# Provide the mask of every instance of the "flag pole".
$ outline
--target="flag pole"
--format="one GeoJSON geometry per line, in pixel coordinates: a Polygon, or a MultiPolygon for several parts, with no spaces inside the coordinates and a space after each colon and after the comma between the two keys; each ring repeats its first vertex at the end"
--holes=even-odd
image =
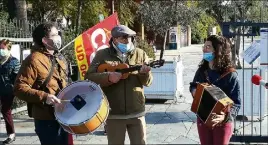
{"type": "Polygon", "coordinates": [[[58,51],[60,52],[66,48],[75,41],[76,38],[74,39],[63,47],[64,48],[62,48],[58,51]]]}

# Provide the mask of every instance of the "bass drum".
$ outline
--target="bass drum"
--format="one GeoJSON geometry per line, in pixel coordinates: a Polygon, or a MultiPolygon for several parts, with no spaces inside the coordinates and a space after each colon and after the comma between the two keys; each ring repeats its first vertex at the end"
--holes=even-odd
{"type": "Polygon", "coordinates": [[[57,97],[62,100],[62,104],[55,104],[55,115],[56,119],[65,131],[69,133],[79,135],[91,133],[98,129],[106,120],[108,116],[109,112],[109,104],[107,99],[105,95],[101,89],[100,86],[90,81],[76,81],[65,88],[59,93],[57,97]]]}

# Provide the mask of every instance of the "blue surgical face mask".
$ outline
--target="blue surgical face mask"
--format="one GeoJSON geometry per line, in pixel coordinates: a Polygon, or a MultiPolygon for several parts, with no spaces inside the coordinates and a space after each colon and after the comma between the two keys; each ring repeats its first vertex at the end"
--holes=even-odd
{"type": "Polygon", "coordinates": [[[131,51],[132,50],[131,43],[127,44],[125,44],[118,42],[117,46],[119,50],[123,53],[126,53],[131,51]]]}
{"type": "Polygon", "coordinates": [[[203,53],[203,59],[204,59],[209,62],[213,60],[215,56],[214,56],[213,52],[209,52],[207,53],[203,53]]]}

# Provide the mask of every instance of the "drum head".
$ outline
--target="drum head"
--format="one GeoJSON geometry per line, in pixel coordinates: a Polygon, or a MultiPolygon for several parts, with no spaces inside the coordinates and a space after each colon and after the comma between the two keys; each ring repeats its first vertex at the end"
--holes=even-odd
{"type": "Polygon", "coordinates": [[[71,84],[65,88],[58,94],[58,98],[62,100],[62,104],[56,104],[55,107],[55,116],[58,121],[63,124],[68,125],[77,125],[82,123],[92,118],[99,109],[102,101],[103,95],[101,88],[96,84],[90,81],[78,81],[71,84]],[[66,100],[68,101],[63,101],[66,100]]]}

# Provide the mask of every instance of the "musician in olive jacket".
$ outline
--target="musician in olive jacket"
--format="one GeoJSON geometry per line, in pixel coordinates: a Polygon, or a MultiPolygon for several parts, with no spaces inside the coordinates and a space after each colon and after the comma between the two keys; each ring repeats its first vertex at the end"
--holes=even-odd
{"type": "Polygon", "coordinates": [[[234,104],[231,108],[229,112],[225,115],[223,112],[219,114],[215,114],[215,118],[212,120],[214,128],[212,129],[208,127],[198,118],[197,120],[197,124],[200,141],[202,145],[224,145],[229,144],[229,141],[232,135],[233,129],[233,122],[240,108],[241,103],[240,94],[240,87],[237,73],[233,67],[231,63],[230,44],[227,39],[222,36],[211,35],[207,38],[203,48],[203,58],[195,75],[193,80],[190,84],[190,91],[194,97],[195,96],[197,85],[197,83],[209,83],[214,85],[218,87],[229,97],[233,100],[234,104]]]}
{"type": "Polygon", "coordinates": [[[108,99],[110,106],[111,110],[109,116],[107,120],[107,128],[108,144],[124,144],[126,129],[129,135],[131,144],[146,144],[146,125],[144,116],[145,114],[145,98],[144,93],[143,86],[149,86],[152,82],[152,76],[149,65],[144,65],[148,58],[145,52],[141,49],[135,48],[135,44],[134,37],[136,34],[134,31],[123,25],[120,25],[113,28],[111,32],[112,36],[110,43],[110,48],[108,48],[97,51],[96,55],[91,63],[90,67],[84,78],[95,82],[101,86],[104,92],[108,99]],[[120,64],[121,63],[125,63],[131,66],[138,65],[142,65],[141,69],[130,73],[127,79],[120,79],[123,74],[116,72],[110,72],[98,73],[97,70],[98,66],[102,64],[109,64],[113,66],[120,64]]]}
{"type": "Polygon", "coordinates": [[[1,112],[3,116],[6,125],[6,129],[8,137],[7,139],[3,141],[3,144],[7,144],[12,143],[15,139],[15,133],[13,121],[11,111],[12,106],[14,97],[13,90],[13,86],[15,79],[20,67],[20,64],[18,59],[12,56],[10,52],[12,44],[9,40],[4,39],[0,41],[1,46],[0,47],[0,96],[1,112]]]}

